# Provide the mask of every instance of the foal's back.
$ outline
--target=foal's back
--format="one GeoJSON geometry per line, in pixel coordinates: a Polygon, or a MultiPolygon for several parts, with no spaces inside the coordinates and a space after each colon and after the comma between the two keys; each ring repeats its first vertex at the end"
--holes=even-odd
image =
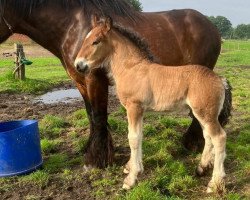
{"type": "Polygon", "coordinates": [[[211,70],[206,67],[198,65],[189,65],[176,67],[168,66],[164,66],[152,63],[148,68],[147,79],[148,80],[144,82],[150,85],[146,88],[150,88],[150,90],[144,92],[147,94],[146,102],[150,102],[150,106],[148,103],[148,107],[152,107],[152,109],[161,111],[166,110],[172,110],[178,107],[182,108],[182,107],[191,103],[197,107],[206,107],[203,103],[205,99],[211,102],[211,104],[219,100],[224,93],[224,87],[221,78],[217,75],[211,70]]]}

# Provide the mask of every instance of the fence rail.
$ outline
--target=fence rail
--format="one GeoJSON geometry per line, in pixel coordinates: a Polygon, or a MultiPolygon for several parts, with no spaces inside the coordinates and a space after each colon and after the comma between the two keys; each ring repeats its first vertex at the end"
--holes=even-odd
{"type": "Polygon", "coordinates": [[[223,40],[222,49],[222,50],[231,51],[250,51],[250,42],[248,39],[247,41],[235,40],[236,41],[231,40],[227,41],[228,40],[224,41],[223,40]]]}

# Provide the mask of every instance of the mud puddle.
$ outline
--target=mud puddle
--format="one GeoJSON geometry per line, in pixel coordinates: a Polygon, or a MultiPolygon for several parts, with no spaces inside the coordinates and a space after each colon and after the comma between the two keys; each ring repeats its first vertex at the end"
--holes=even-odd
{"type": "Polygon", "coordinates": [[[41,96],[36,97],[33,101],[35,103],[37,102],[47,104],[64,103],[71,103],[77,100],[79,101],[83,100],[82,99],[80,92],[76,89],[65,89],[61,90],[58,90],[50,92],[47,93],[41,96]]]}

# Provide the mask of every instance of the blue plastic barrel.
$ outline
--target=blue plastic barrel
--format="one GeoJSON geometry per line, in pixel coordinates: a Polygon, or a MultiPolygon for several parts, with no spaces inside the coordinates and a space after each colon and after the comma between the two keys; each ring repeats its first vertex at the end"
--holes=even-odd
{"type": "Polygon", "coordinates": [[[12,176],[17,175],[25,174],[34,171],[42,165],[42,159],[40,141],[38,126],[37,120],[21,120],[19,121],[15,121],[0,123],[0,177],[12,176]]]}

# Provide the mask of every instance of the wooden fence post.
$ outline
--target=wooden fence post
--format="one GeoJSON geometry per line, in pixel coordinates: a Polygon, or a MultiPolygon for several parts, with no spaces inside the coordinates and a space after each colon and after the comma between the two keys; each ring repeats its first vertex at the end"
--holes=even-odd
{"type": "Polygon", "coordinates": [[[25,54],[23,49],[23,45],[21,44],[16,44],[15,42],[14,47],[16,54],[15,62],[16,66],[16,67],[14,71],[14,75],[16,79],[24,80],[25,78],[25,66],[26,65],[22,64],[21,59],[25,58],[25,54]]]}

